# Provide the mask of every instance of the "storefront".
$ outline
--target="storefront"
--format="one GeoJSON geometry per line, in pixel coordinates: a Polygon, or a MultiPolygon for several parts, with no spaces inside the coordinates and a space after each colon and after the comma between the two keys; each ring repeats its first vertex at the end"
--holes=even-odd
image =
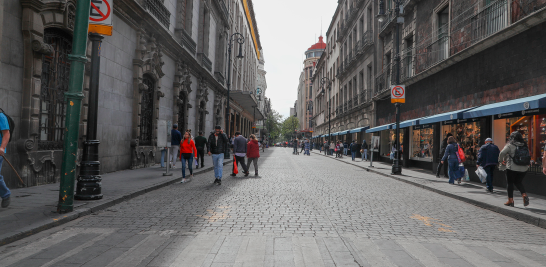
{"type": "Polygon", "coordinates": [[[428,162],[433,163],[434,136],[434,132],[433,125],[428,124],[426,125],[418,125],[412,126],[411,130],[410,157],[409,155],[410,160],[417,161],[428,162]]]}
{"type": "Polygon", "coordinates": [[[383,125],[368,129],[364,132],[373,136],[378,136],[380,139],[370,140],[371,147],[374,149],[373,156],[374,160],[385,161],[390,161],[389,159],[391,147],[390,144],[391,143],[390,138],[390,131],[392,127],[392,123],[387,125],[383,125]]]}

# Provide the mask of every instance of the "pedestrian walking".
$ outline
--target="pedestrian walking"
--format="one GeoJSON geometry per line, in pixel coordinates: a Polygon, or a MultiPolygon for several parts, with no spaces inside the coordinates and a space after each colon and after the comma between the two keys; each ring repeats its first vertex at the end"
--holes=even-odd
{"type": "Polygon", "coordinates": [[[233,141],[233,150],[235,157],[235,162],[233,163],[233,167],[231,176],[235,177],[237,174],[233,171],[235,171],[235,166],[241,165],[243,169],[244,176],[246,177],[249,175],[248,168],[245,163],[245,159],[247,150],[247,143],[248,143],[247,139],[243,137],[240,133],[241,132],[235,132],[235,137],[233,141]]]}
{"type": "Polygon", "coordinates": [[[341,158],[342,158],[343,154],[343,143],[340,141],[339,140],[336,147],[336,151],[337,151],[336,157],[341,158]]]}
{"type": "Polygon", "coordinates": [[[7,208],[10,204],[10,199],[11,193],[4,180],[1,174],[2,166],[4,159],[5,154],[7,153],[6,148],[11,136],[10,131],[10,126],[6,115],[2,112],[0,112],[0,198],[2,199],[1,204],[1,208],[7,208]]]}
{"type": "Polygon", "coordinates": [[[352,161],[355,161],[356,155],[356,154],[358,151],[358,146],[356,142],[356,140],[353,140],[349,147],[350,152],[351,150],[352,161]]]}
{"type": "Polygon", "coordinates": [[[186,131],[184,135],[183,139],[180,144],[180,158],[182,162],[182,179],[181,183],[185,183],[190,181],[193,177],[193,157],[197,158],[197,149],[193,140],[192,139],[190,132],[186,131]],[[186,180],[186,161],[190,174],[190,178],[186,180]]]}
{"type": "Polygon", "coordinates": [[[461,181],[461,177],[459,173],[459,169],[460,159],[458,153],[459,146],[456,141],[456,139],[452,136],[450,136],[447,141],[448,141],[448,145],[442,159],[442,164],[447,164],[449,169],[449,183],[454,184],[456,179],[460,185],[461,181]]]}
{"type": "Polygon", "coordinates": [[[221,184],[223,169],[224,152],[228,150],[229,140],[223,132],[220,126],[215,126],[215,132],[210,135],[208,139],[207,145],[208,155],[212,155],[212,158],[214,169],[215,178],[214,183],[218,185],[222,185],[221,184]]]}
{"type": "Polygon", "coordinates": [[[506,206],[514,206],[513,192],[515,186],[520,192],[524,201],[524,206],[529,206],[529,200],[522,182],[525,176],[529,166],[531,157],[530,156],[529,149],[520,132],[515,131],[511,133],[509,141],[500,153],[498,162],[503,162],[499,169],[502,170],[506,170],[507,187],[508,197],[508,202],[505,203],[506,206]]]}
{"type": "MultiPolygon", "coordinates": [[[[171,153],[169,157],[170,159],[171,168],[175,168],[176,163],[179,153],[180,146],[182,139],[182,135],[178,130],[178,125],[174,124],[171,131],[171,153]]],[[[191,137],[191,133],[190,131],[190,135],[191,137]]]]}
{"type": "Polygon", "coordinates": [[[368,145],[365,139],[364,138],[362,145],[361,144],[362,161],[366,160],[367,162],[368,158],[368,154],[367,156],[368,149],[368,145]]]}
{"type": "Polygon", "coordinates": [[[482,167],[487,174],[486,183],[486,191],[493,192],[493,176],[494,170],[498,162],[500,151],[498,147],[494,144],[492,138],[487,138],[485,141],[486,144],[481,147],[478,153],[477,160],[477,168],[482,167]]]}
{"type": "Polygon", "coordinates": [[[204,168],[204,160],[205,150],[208,146],[207,145],[207,138],[206,138],[202,135],[205,134],[201,131],[198,132],[199,136],[194,139],[197,150],[197,161],[196,168],[199,168],[199,160],[201,164],[201,168],[204,168]]]}
{"type": "Polygon", "coordinates": [[[292,144],[293,148],[293,154],[297,155],[298,153],[298,140],[296,139],[294,139],[292,144]]]}
{"type": "Polygon", "coordinates": [[[334,152],[336,148],[336,144],[335,142],[331,142],[329,147],[330,151],[330,155],[334,155],[334,152]]]}
{"type": "Polygon", "coordinates": [[[310,152],[311,146],[309,140],[306,139],[304,143],[304,147],[305,151],[304,155],[306,155],[310,156],[310,152]]]}
{"type": "MultiPolygon", "coordinates": [[[[448,133],[442,142],[440,148],[440,154],[439,158],[443,157],[443,156],[448,145],[448,139],[450,136],[454,136],[450,133],[448,133]]],[[[437,168],[436,175],[436,177],[440,178],[440,171],[442,167],[444,167],[443,172],[444,170],[444,177],[447,178],[448,178],[448,166],[440,162],[437,168]]]]}
{"type": "Polygon", "coordinates": [[[265,152],[266,142],[263,138],[261,144],[262,152],[265,152]]]}
{"type": "Polygon", "coordinates": [[[348,155],[349,145],[346,140],[343,144],[343,155],[347,156],[348,155]]]}
{"type": "Polygon", "coordinates": [[[300,151],[298,154],[304,151],[305,145],[305,141],[302,140],[300,143],[301,150],[300,151]]]}
{"type": "Polygon", "coordinates": [[[250,136],[250,140],[247,144],[247,156],[248,160],[247,165],[249,169],[251,165],[252,162],[255,170],[255,176],[258,176],[258,160],[260,156],[259,151],[259,144],[254,134],[253,134],[251,135],[250,136]]]}

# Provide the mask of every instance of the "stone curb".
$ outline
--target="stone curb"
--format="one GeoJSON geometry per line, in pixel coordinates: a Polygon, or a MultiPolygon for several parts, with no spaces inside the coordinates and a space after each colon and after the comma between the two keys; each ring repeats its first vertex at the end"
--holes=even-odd
{"type": "MultiPolygon", "coordinates": [[[[179,177],[166,181],[139,189],[109,200],[96,206],[88,208],[77,209],[61,218],[52,222],[40,223],[26,227],[20,230],[20,232],[9,236],[3,237],[0,240],[0,246],[8,244],[38,233],[45,230],[64,224],[81,217],[85,216],[131,199],[149,192],[162,188],[180,181],[183,177],[179,177]]],[[[194,174],[200,174],[214,170],[214,167],[211,167],[194,172],[194,174]]],[[[233,158],[224,162],[224,166],[233,162],[233,158]]]]}
{"type": "MultiPolygon", "coordinates": [[[[436,188],[421,184],[420,183],[400,178],[400,176],[388,174],[378,171],[368,167],[355,165],[336,158],[331,158],[344,163],[353,166],[364,169],[369,172],[372,172],[384,176],[431,191],[439,194],[471,204],[481,208],[485,209],[504,215],[529,224],[542,228],[546,229],[546,221],[539,217],[531,215],[521,213],[516,210],[493,205],[465,197],[460,196],[452,193],[437,189],[436,188]]],[[[325,157],[329,157],[319,153],[314,153],[325,157]]]]}

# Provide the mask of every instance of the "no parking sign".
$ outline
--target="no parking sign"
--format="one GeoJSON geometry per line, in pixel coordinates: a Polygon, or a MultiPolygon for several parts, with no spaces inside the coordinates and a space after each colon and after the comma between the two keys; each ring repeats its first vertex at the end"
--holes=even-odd
{"type": "Polygon", "coordinates": [[[394,85],[392,86],[391,87],[391,103],[405,103],[405,85],[394,85]]]}
{"type": "Polygon", "coordinates": [[[91,4],[89,20],[89,32],[94,33],[111,36],[113,27],[112,26],[113,2],[113,0],[91,0],[91,4]]]}

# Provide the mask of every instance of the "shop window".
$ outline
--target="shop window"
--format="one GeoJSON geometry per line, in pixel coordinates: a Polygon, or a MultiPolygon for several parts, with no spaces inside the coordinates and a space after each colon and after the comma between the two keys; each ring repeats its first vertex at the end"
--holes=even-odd
{"type": "Polygon", "coordinates": [[[482,144],[480,144],[481,129],[480,122],[476,120],[476,122],[465,123],[450,125],[443,125],[442,127],[443,139],[449,132],[456,138],[457,142],[461,147],[464,151],[466,159],[465,164],[475,166],[477,159],[477,154],[482,144]]]}
{"type": "Polygon", "coordinates": [[[413,129],[411,158],[418,160],[423,160],[432,161],[433,141],[433,128],[429,126],[428,128],[423,128],[418,126],[413,129]]]}

